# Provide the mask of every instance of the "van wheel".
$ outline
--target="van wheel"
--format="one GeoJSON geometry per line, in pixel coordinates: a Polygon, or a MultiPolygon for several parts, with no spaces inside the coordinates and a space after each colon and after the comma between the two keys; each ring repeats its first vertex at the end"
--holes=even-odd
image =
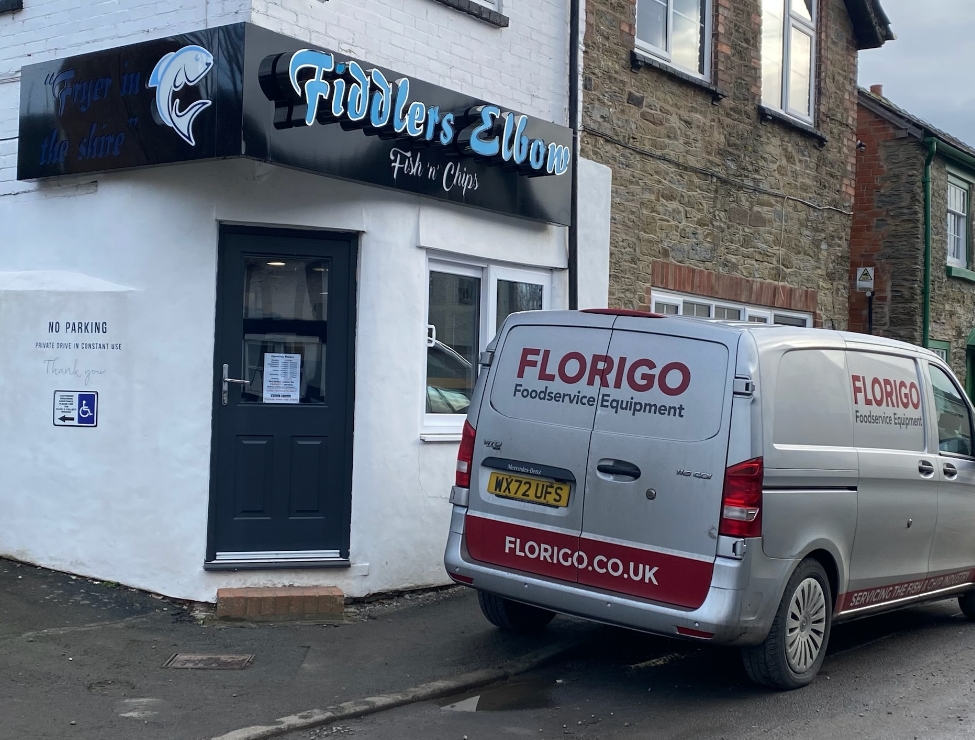
{"type": "Polygon", "coordinates": [[[554,612],[514,601],[478,590],[478,599],[481,610],[485,617],[494,625],[503,630],[524,634],[537,633],[544,629],[555,616],[554,612]]]}
{"type": "Polygon", "coordinates": [[[821,564],[814,559],[808,558],[801,562],[789,580],[768,636],[762,644],[742,649],[744,666],[749,677],[755,682],[768,687],[785,690],[797,689],[811,683],[817,674],[824,659],[830,634],[832,614],[832,598],[828,578],[821,564]]]}
{"type": "Polygon", "coordinates": [[[975,591],[968,591],[958,597],[959,606],[967,618],[971,620],[975,620],[975,591]]]}

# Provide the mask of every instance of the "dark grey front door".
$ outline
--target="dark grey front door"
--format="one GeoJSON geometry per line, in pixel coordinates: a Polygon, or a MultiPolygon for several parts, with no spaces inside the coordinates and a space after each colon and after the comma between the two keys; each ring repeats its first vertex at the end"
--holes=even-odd
{"type": "Polygon", "coordinates": [[[351,492],[355,243],[352,237],[226,227],[221,232],[218,271],[214,382],[214,420],[208,557],[208,567],[340,562],[348,559],[351,492]]]}

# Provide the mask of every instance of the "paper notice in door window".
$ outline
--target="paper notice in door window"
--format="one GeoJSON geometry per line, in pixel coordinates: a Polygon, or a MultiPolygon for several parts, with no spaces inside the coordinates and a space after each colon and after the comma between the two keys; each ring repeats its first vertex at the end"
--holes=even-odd
{"type": "Polygon", "coordinates": [[[300,397],[300,376],[301,354],[274,353],[265,353],[264,358],[263,389],[263,403],[299,403],[300,397]]]}

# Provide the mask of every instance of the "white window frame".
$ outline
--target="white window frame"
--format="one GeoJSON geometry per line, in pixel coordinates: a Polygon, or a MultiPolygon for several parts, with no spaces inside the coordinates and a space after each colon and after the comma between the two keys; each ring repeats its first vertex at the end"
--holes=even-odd
{"type": "Polygon", "coordinates": [[[741,311],[741,322],[748,322],[752,317],[765,319],[765,321],[756,323],[774,324],[774,315],[786,316],[792,318],[805,320],[807,327],[812,327],[814,323],[814,317],[811,313],[780,309],[772,307],[756,306],[742,303],[671,291],[661,290],[654,288],[651,292],[651,310],[656,311],[657,302],[669,305],[677,305],[679,309],[678,315],[683,315],[684,301],[701,304],[708,304],[712,307],[710,313],[713,318],[716,307],[733,308],[741,311]]]}
{"type": "MultiPolygon", "coordinates": [[[[634,23],[635,35],[635,48],[639,51],[649,54],[659,59],[675,69],[683,73],[704,81],[710,81],[712,61],[712,30],[713,0],[703,0],[704,24],[704,36],[703,40],[704,48],[703,72],[681,66],[672,60],[673,0],[665,0],[667,8],[666,48],[660,48],[641,40],[638,35],[640,31],[635,27],[639,17],[638,9],[634,23]]],[[[636,0],[634,7],[638,6],[640,2],[646,2],[655,0],[636,0]]]]}
{"type": "Polygon", "coordinates": [[[817,32],[820,0],[812,0],[812,23],[792,12],[792,0],[777,0],[783,4],[783,39],[781,79],[779,80],[781,97],[779,106],[771,106],[763,101],[763,105],[774,108],[787,115],[810,125],[814,123],[816,107],[816,91],[818,48],[818,36],[817,32]],[[791,109],[789,103],[791,59],[791,33],[793,26],[809,35],[811,39],[811,50],[809,90],[809,114],[791,109]]]}
{"type": "MultiPolygon", "coordinates": [[[[494,339],[497,317],[497,287],[499,279],[542,285],[542,310],[552,310],[552,271],[544,268],[526,267],[446,256],[430,255],[427,262],[424,303],[424,345],[427,337],[426,328],[429,315],[429,276],[431,272],[447,273],[480,279],[479,325],[478,330],[478,355],[494,339]]],[[[422,422],[421,437],[425,441],[458,441],[468,414],[435,414],[426,412],[427,354],[424,350],[422,372],[423,393],[419,402],[422,422]]]]}
{"type": "Polygon", "coordinates": [[[968,255],[970,240],[971,216],[971,184],[959,177],[949,174],[948,181],[948,187],[946,195],[947,206],[946,243],[946,254],[947,264],[968,269],[968,255]],[[952,232],[950,228],[952,216],[960,216],[965,229],[962,238],[962,258],[952,257],[950,252],[952,232]],[[965,195],[965,212],[954,211],[950,207],[950,194],[953,187],[963,191],[965,195]]]}

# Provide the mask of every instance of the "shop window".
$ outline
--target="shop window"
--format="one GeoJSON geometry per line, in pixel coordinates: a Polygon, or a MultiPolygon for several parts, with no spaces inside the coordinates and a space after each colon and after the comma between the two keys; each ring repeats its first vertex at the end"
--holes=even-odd
{"type": "Polygon", "coordinates": [[[707,79],[710,62],[709,32],[711,11],[711,0],[636,0],[636,47],[653,55],[684,71],[703,79],[707,79]]]}
{"type": "Polygon", "coordinates": [[[459,432],[467,413],[477,376],[479,354],[492,339],[511,313],[550,308],[551,276],[549,272],[528,270],[485,264],[476,264],[431,260],[429,264],[426,379],[424,427],[449,432],[459,432]]]}
{"type": "Polygon", "coordinates": [[[699,296],[690,296],[653,289],[651,298],[654,312],[667,315],[680,315],[731,321],[739,321],[744,320],[752,323],[775,324],[802,327],[808,327],[813,325],[811,313],[772,310],[764,307],[714,300],[699,296]]]}
{"type": "Polygon", "coordinates": [[[968,231],[969,191],[968,186],[960,181],[952,179],[948,183],[947,204],[947,264],[965,268],[968,267],[968,231]]]}
{"type": "Polygon", "coordinates": [[[817,4],[816,0],[762,0],[762,27],[761,50],[762,72],[762,100],[763,104],[809,123],[813,122],[815,80],[817,4]]]}

